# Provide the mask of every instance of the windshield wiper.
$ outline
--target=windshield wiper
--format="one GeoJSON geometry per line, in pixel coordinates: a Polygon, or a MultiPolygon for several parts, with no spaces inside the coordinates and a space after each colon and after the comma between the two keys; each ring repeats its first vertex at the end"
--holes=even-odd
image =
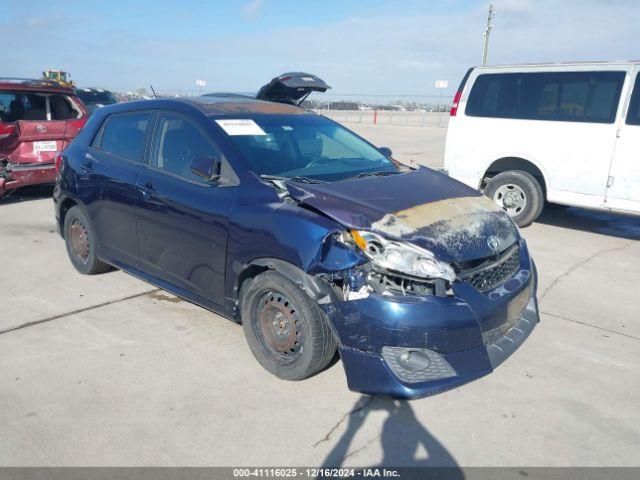
{"type": "Polygon", "coordinates": [[[260,178],[267,180],[286,181],[293,181],[301,183],[315,184],[326,183],[325,181],[320,180],[302,176],[294,176],[288,177],[275,175],[261,174],[260,178]]]}
{"type": "Polygon", "coordinates": [[[360,178],[372,176],[388,176],[402,173],[404,172],[396,171],[374,171],[370,172],[362,172],[352,178],[360,178]]]}

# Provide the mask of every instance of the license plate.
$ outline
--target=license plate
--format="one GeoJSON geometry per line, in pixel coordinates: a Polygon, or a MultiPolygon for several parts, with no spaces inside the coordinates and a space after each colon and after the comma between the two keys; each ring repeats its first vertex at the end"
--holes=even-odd
{"type": "Polygon", "coordinates": [[[39,142],[34,142],[34,152],[53,152],[57,151],[57,142],[55,141],[41,141],[39,142]]]}

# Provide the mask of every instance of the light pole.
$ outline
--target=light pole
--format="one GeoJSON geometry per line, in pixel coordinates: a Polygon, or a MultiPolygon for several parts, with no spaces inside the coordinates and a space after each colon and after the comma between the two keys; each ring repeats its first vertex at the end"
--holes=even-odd
{"type": "Polygon", "coordinates": [[[200,96],[201,94],[202,96],[202,88],[206,86],[206,81],[204,80],[196,80],[196,85],[198,88],[200,96]]]}
{"type": "Polygon", "coordinates": [[[495,10],[492,4],[489,6],[489,10],[487,20],[487,25],[485,30],[483,33],[484,40],[483,41],[483,51],[482,64],[484,67],[487,63],[488,48],[489,42],[489,38],[490,34],[493,29],[493,19],[495,16],[495,10]]]}

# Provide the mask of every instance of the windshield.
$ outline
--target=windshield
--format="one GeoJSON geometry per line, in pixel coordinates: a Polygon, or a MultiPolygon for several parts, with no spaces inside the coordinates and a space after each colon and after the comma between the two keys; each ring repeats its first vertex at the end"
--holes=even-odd
{"type": "Polygon", "coordinates": [[[63,72],[49,71],[47,77],[48,75],[48,78],[53,80],[57,80],[59,79],[61,81],[66,82],[67,76],[65,72],[63,72]]]}
{"type": "Polygon", "coordinates": [[[85,90],[79,89],[75,91],[77,95],[85,104],[102,104],[104,105],[113,104],[117,102],[113,94],[107,91],[89,90],[85,90]]]}
{"type": "Polygon", "coordinates": [[[372,173],[389,174],[400,172],[393,162],[382,154],[374,147],[339,125],[319,115],[256,115],[248,119],[220,119],[215,121],[225,132],[230,140],[251,165],[258,175],[268,175],[286,177],[303,177],[323,181],[336,181],[372,173]]]}

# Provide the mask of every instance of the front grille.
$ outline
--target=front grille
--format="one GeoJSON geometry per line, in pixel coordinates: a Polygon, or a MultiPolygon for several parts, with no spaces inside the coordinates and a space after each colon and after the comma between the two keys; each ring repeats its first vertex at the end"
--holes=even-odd
{"type": "Polygon", "coordinates": [[[458,274],[458,278],[468,283],[476,289],[483,292],[491,289],[503,283],[513,275],[519,266],[519,247],[517,244],[501,254],[498,259],[488,264],[484,263],[479,267],[467,270],[461,270],[458,274]]]}

